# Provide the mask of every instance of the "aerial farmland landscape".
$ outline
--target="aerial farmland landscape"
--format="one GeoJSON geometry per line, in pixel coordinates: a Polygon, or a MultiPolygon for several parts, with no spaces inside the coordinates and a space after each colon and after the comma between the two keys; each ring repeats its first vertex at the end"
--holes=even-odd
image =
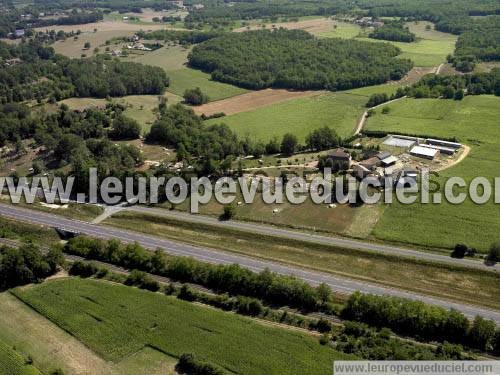
{"type": "Polygon", "coordinates": [[[500,374],[500,2],[496,0],[91,0],[5,0],[0,6],[0,375],[123,374],[500,374]]]}

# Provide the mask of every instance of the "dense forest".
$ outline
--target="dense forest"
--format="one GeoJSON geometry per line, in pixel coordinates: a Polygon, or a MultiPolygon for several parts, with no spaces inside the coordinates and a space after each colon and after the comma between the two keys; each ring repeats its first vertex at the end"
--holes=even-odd
{"type": "Polygon", "coordinates": [[[0,70],[0,99],[2,103],[22,101],[35,98],[39,101],[47,97],[59,100],[70,97],[96,97],[101,98],[121,96],[135,94],[161,94],[169,83],[166,73],[160,68],[129,62],[123,62],[104,55],[86,59],[70,59],[60,55],[55,55],[53,49],[36,42],[22,43],[16,46],[0,42],[0,63],[4,64],[13,59],[19,59],[14,63],[0,70]]]}
{"type": "Polygon", "coordinates": [[[229,33],[195,46],[189,57],[190,66],[211,73],[213,79],[252,89],[260,89],[270,87],[295,89],[332,90],[342,90],[383,83],[392,79],[400,79],[411,69],[412,63],[408,60],[394,58],[400,53],[399,49],[391,45],[338,39],[317,39],[305,31],[279,29],[274,31],[264,30],[240,33],[229,33]]]}
{"type": "Polygon", "coordinates": [[[369,35],[370,38],[377,39],[392,41],[396,41],[408,43],[416,41],[416,35],[409,31],[408,27],[406,27],[402,21],[394,21],[392,22],[386,22],[382,27],[378,27],[372,32],[369,35]]]}

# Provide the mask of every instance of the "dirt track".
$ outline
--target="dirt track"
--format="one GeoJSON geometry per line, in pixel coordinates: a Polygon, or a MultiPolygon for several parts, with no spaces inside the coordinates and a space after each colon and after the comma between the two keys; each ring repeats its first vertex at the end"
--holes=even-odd
{"type": "Polygon", "coordinates": [[[267,89],[263,90],[257,91],[247,93],[230,98],[209,103],[198,107],[194,107],[194,111],[199,115],[204,114],[208,116],[222,112],[228,115],[243,112],[289,100],[294,99],[322,94],[322,91],[291,91],[283,89],[267,89]]]}

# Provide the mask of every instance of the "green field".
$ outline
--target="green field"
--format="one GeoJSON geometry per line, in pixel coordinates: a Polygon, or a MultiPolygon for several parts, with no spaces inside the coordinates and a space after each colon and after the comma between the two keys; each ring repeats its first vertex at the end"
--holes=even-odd
{"type": "Polygon", "coordinates": [[[25,358],[12,348],[5,344],[0,341],[0,369],[2,374],[7,375],[31,375],[40,374],[40,372],[34,367],[30,365],[26,364],[26,358],[25,358]]]}
{"type": "Polygon", "coordinates": [[[318,340],[307,334],[262,324],[240,316],[178,300],[178,299],[137,289],[95,280],[61,279],[28,288],[16,288],[13,293],[36,310],[68,332],[105,359],[115,361],[123,359],[146,347],[153,347],[173,357],[178,357],[184,353],[193,353],[199,358],[222,367],[231,372],[245,374],[281,373],[312,374],[322,374],[330,372],[333,360],[348,357],[319,344],[318,340]]]}
{"type": "Polygon", "coordinates": [[[231,85],[210,80],[210,75],[197,70],[191,69],[186,67],[187,61],[187,56],[190,50],[180,46],[165,46],[155,51],[135,56],[131,55],[127,59],[131,61],[153,66],[157,66],[164,69],[170,79],[170,85],[167,91],[181,97],[187,89],[191,89],[196,87],[200,87],[204,93],[208,95],[210,101],[219,100],[239,95],[248,91],[231,85]]]}
{"type": "Polygon", "coordinates": [[[170,85],[167,90],[172,93],[177,95],[182,96],[186,90],[198,87],[206,94],[208,95],[210,101],[215,101],[231,97],[245,93],[247,90],[223,83],[212,81],[210,75],[200,71],[188,68],[184,68],[179,70],[167,71],[167,73],[170,79],[170,85]]]}
{"type": "MultiPolygon", "coordinates": [[[[456,176],[461,177],[468,181],[475,177],[486,177],[491,180],[497,175],[500,164],[500,155],[498,151],[500,144],[500,98],[491,96],[468,96],[462,101],[431,99],[406,99],[399,102],[390,104],[391,112],[386,115],[378,114],[368,119],[367,129],[428,135],[438,137],[458,137],[460,141],[471,147],[471,153],[463,162],[441,173],[442,178],[456,176]]],[[[500,218],[496,204],[477,205],[467,199],[463,204],[457,205],[446,204],[434,205],[417,204],[410,206],[395,204],[389,206],[373,232],[377,238],[428,246],[451,247],[460,242],[477,247],[479,251],[485,252],[493,241],[499,240],[500,218]]]]}
{"type": "Polygon", "coordinates": [[[330,38],[334,37],[348,39],[354,38],[359,35],[361,31],[361,27],[356,24],[352,23],[342,22],[337,22],[336,25],[337,27],[330,31],[319,33],[318,37],[330,38]]]}
{"type": "Polygon", "coordinates": [[[130,54],[126,59],[126,60],[147,65],[155,66],[163,68],[166,71],[175,71],[184,68],[187,61],[187,55],[189,54],[190,48],[186,48],[178,45],[174,45],[170,46],[165,46],[154,51],[142,53],[137,55],[130,54]]]}
{"type": "Polygon", "coordinates": [[[455,44],[457,37],[451,34],[434,31],[431,22],[420,21],[416,25],[413,21],[407,24],[411,32],[415,33],[417,37],[417,41],[412,43],[390,42],[368,38],[366,32],[364,37],[360,27],[354,24],[343,23],[339,23],[337,29],[329,32],[321,33],[321,37],[360,38],[358,39],[373,42],[381,42],[392,43],[402,50],[401,58],[408,58],[415,62],[415,66],[424,67],[430,67],[437,66],[445,62],[447,55],[453,53],[455,44]],[[431,26],[430,30],[425,29],[427,25],[431,26]]]}
{"type": "Polygon", "coordinates": [[[284,134],[289,132],[295,134],[302,143],[310,131],[321,127],[328,126],[335,129],[339,135],[345,137],[352,133],[358,119],[363,113],[367,98],[363,96],[353,95],[343,93],[328,93],[315,96],[286,101],[274,105],[232,115],[219,119],[208,120],[207,124],[220,123],[225,123],[240,136],[250,136],[250,138],[266,142],[275,136],[281,138],[284,134]]]}

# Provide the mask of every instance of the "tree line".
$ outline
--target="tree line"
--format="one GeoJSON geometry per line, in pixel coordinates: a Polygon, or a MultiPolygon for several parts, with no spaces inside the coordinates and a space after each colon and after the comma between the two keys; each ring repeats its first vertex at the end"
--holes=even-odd
{"type": "Polygon", "coordinates": [[[403,77],[412,67],[412,61],[394,58],[401,52],[397,47],[387,44],[380,44],[335,38],[327,39],[317,39],[305,31],[279,29],[274,31],[263,30],[240,33],[228,33],[195,46],[188,57],[190,66],[211,73],[212,79],[251,89],[261,89],[271,87],[304,90],[309,89],[318,90],[325,89],[333,91],[378,84],[403,77]]]}
{"type": "Polygon", "coordinates": [[[191,258],[177,257],[166,258],[161,249],[152,253],[137,244],[124,245],[115,240],[105,241],[81,236],[70,240],[63,251],[89,259],[99,260],[131,269],[136,269],[161,276],[165,276],[178,281],[199,284],[217,291],[226,292],[233,295],[240,295],[259,298],[273,305],[292,306],[302,309],[315,311],[325,307],[330,301],[332,297],[331,291],[325,284],[315,288],[303,281],[294,277],[279,275],[267,270],[258,273],[248,270],[237,265],[214,265],[201,262],[191,258]]]}
{"type": "Polygon", "coordinates": [[[455,310],[447,310],[440,307],[428,305],[422,302],[393,297],[386,297],[364,294],[357,292],[350,296],[341,314],[346,319],[366,323],[371,326],[380,327],[387,327],[401,334],[426,340],[445,341],[461,344],[484,351],[500,352],[500,330],[496,329],[495,323],[478,316],[474,320],[472,324],[466,316],[455,310]]]}

